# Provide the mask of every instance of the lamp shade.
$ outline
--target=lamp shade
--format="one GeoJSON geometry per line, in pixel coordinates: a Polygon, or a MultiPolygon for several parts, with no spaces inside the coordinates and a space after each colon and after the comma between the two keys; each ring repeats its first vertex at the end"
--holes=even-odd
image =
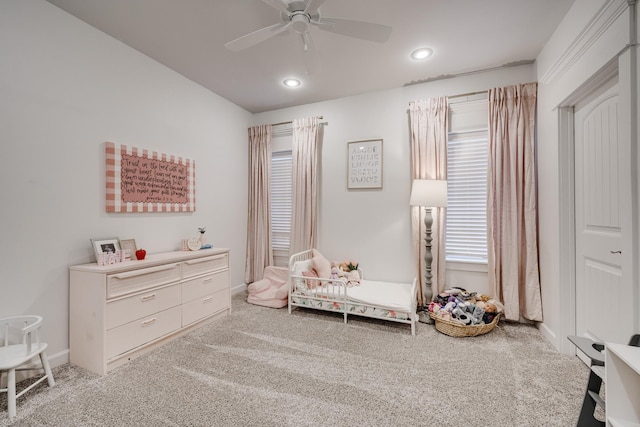
{"type": "Polygon", "coordinates": [[[431,207],[447,207],[447,180],[422,180],[418,179],[413,181],[410,201],[410,205],[414,206],[431,207]]]}

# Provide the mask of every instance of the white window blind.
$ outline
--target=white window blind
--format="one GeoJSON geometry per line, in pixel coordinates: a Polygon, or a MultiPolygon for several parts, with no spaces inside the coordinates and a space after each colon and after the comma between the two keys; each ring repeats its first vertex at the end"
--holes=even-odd
{"type": "Polygon", "coordinates": [[[272,239],[272,247],[275,252],[279,251],[281,256],[287,257],[290,243],[291,216],[292,204],[292,155],[291,151],[272,152],[271,171],[271,217],[272,239]]]}
{"type": "Polygon", "coordinates": [[[450,129],[448,137],[448,200],[446,214],[446,261],[458,262],[487,263],[487,228],[486,207],[487,185],[488,139],[488,107],[485,94],[480,94],[450,104],[450,129]]]}

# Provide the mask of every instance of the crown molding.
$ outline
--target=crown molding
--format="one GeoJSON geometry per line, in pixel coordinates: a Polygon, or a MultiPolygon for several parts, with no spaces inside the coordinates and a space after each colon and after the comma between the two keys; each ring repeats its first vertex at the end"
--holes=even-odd
{"type": "Polygon", "coordinates": [[[636,0],[607,0],[594,17],[589,22],[572,43],[568,47],[553,65],[539,78],[539,82],[547,84],[557,79],[568,72],[579,60],[616,21],[628,9],[633,6],[636,0]]]}

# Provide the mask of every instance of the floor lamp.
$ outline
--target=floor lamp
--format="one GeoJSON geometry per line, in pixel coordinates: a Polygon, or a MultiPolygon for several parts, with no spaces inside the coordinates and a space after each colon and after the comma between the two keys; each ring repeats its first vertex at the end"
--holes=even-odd
{"type": "Polygon", "coordinates": [[[413,181],[410,201],[410,205],[424,207],[425,209],[425,216],[424,220],[425,226],[425,277],[423,293],[425,305],[418,308],[419,321],[425,323],[433,323],[427,312],[428,304],[433,299],[431,266],[433,258],[431,250],[431,240],[432,242],[431,230],[433,219],[431,209],[437,207],[446,207],[447,203],[447,180],[440,180],[417,179],[413,181]]]}

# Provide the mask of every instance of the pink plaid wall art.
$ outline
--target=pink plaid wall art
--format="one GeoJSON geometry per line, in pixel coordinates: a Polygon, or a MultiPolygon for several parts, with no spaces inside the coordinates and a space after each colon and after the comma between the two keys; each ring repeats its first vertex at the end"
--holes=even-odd
{"type": "Polygon", "coordinates": [[[195,162],[192,160],[112,143],[106,141],[106,212],[195,212],[195,162]]]}

